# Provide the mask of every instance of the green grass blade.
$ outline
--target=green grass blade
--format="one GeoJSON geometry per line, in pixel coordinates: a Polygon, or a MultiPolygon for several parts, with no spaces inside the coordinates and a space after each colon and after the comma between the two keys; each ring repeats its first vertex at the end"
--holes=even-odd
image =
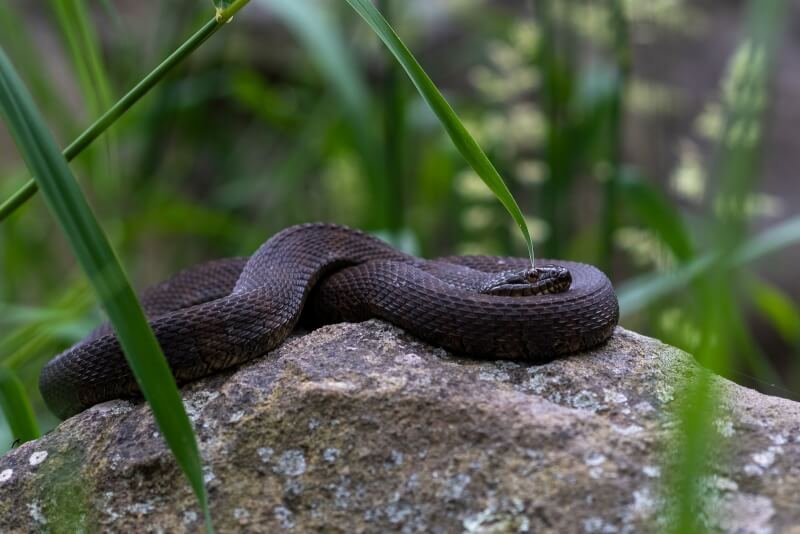
{"type": "MultiPolygon", "coordinates": [[[[68,146],[62,154],[69,162],[84,150],[159,82],[160,82],[169,71],[187,57],[220,28],[237,11],[248,2],[239,0],[221,19],[215,18],[209,21],[136,85],[111,108],[68,146]]],[[[36,194],[38,186],[35,180],[30,180],[0,206],[0,223],[36,194]]]]}
{"type": "Polygon", "coordinates": [[[46,62],[37,44],[37,35],[20,27],[26,5],[13,2],[0,2],[0,45],[6,48],[8,54],[14,57],[26,57],[25,68],[21,73],[28,82],[32,92],[48,116],[58,124],[70,124],[74,122],[74,116],[71,110],[65,105],[65,96],[53,82],[51,73],[46,67],[46,62]]]}
{"type": "Polygon", "coordinates": [[[660,192],[651,185],[629,174],[622,175],[617,182],[617,191],[625,201],[625,205],[635,212],[636,216],[658,236],[669,248],[679,261],[688,261],[694,254],[692,241],[679,213],[666,199],[660,192]]]}
{"type": "Polygon", "coordinates": [[[796,216],[765,230],[755,238],[747,241],[733,254],[732,261],[738,265],[746,263],[780,250],[788,246],[794,245],[800,241],[800,216],[796,216]]]}
{"type": "Polygon", "coordinates": [[[50,3],[63,33],[75,68],[82,93],[86,99],[90,111],[93,115],[97,115],[112,105],[111,86],[102,63],[98,40],[89,22],[87,10],[84,0],[51,0],[50,3]]]}
{"type": "Polygon", "coordinates": [[[452,108],[409,50],[380,13],[369,0],[347,0],[348,4],[363,18],[399,62],[419,92],[437,116],[453,142],[464,158],[497,197],[518,225],[526,241],[532,262],[534,255],[532,241],[524,218],[516,201],[494,166],[474,139],[464,126],[452,108]]]}
{"type": "Polygon", "coordinates": [[[309,56],[340,102],[344,117],[353,133],[357,149],[364,166],[364,172],[374,200],[382,208],[374,211],[377,219],[369,222],[375,227],[384,228],[388,226],[386,216],[395,200],[390,195],[386,186],[386,178],[380,164],[381,147],[377,141],[377,136],[371,127],[369,91],[355,60],[330,13],[330,4],[319,0],[257,0],[257,4],[263,6],[279,18],[291,31],[305,48],[309,56]]]}
{"type": "Polygon", "coordinates": [[[613,30],[614,40],[613,47],[617,77],[612,98],[609,104],[609,115],[608,120],[609,142],[608,154],[610,167],[613,169],[604,186],[603,219],[601,241],[601,267],[610,271],[613,265],[614,236],[619,225],[618,213],[619,209],[618,196],[619,180],[622,176],[622,166],[624,155],[624,130],[626,107],[626,96],[630,81],[632,68],[630,26],[626,7],[622,0],[610,0],[608,12],[609,23],[613,30]]]}
{"type": "MultiPolygon", "coordinates": [[[[622,284],[617,291],[619,299],[621,316],[625,317],[640,311],[661,298],[680,290],[717,264],[719,253],[715,251],[707,253],[692,260],[669,273],[647,274],[622,284]]],[[[730,267],[738,267],[792,245],[800,243],[800,216],[796,216],[762,232],[746,241],[730,255],[729,263],[730,267]]]]}
{"type": "Polygon", "coordinates": [[[617,287],[617,292],[619,302],[621,319],[643,310],[660,299],[679,291],[710,269],[715,263],[719,253],[714,252],[698,257],[670,272],[646,274],[625,282],[617,287]]]}
{"type": "Polygon", "coordinates": [[[215,19],[221,24],[229,22],[234,16],[239,11],[248,4],[250,0],[214,0],[214,4],[216,9],[215,19]]]}
{"type": "Polygon", "coordinates": [[[95,324],[85,317],[94,304],[86,281],[80,280],[69,285],[62,295],[48,303],[47,307],[42,309],[28,309],[0,304],[0,312],[3,316],[0,327],[4,327],[4,335],[0,341],[0,366],[15,370],[33,363],[35,359],[51,355],[56,346],[75,343],[91,331],[95,324]]]}
{"type": "Polygon", "coordinates": [[[311,58],[351,113],[366,123],[370,121],[367,106],[369,101],[367,89],[353,59],[346,46],[344,40],[324,3],[308,0],[257,0],[257,2],[278,17],[297,37],[308,51],[311,58]]]}
{"type": "Polygon", "coordinates": [[[15,374],[11,370],[0,367],[0,409],[5,416],[15,439],[25,442],[38,438],[40,434],[39,428],[31,406],[22,384],[15,374]]]}
{"type": "Polygon", "coordinates": [[[760,313],[772,326],[788,345],[796,349],[800,349],[800,308],[787,293],[770,283],[753,277],[746,286],[748,292],[755,307],[760,313]]]}
{"type": "MultiPolygon", "coordinates": [[[[111,107],[113,103],[111,84],[102,61],[99,40],[92,26],[85,0],[49,0],[63,34],[89,116],[98,116],[111,107]]],[[[115,173],[111,171],[114,159],[114,142],[110,135],[106,135],[104,146],[90,152],[90,172],[102,179],[112,179],[115,173]],[[95,164],[101,162],[101,167],[95,164]]]]}
{"type": "Polygon", "coordinates": [[[27,164],[64,232],[77,258],[105,309],[139,385],[153,412],[164,437],[191,484],[208,518],[208,502],[202,475],[202,466],[196,440],[171,372],[127,278],[68,166],[27,91],[4,52],[0,47],[0,108],[27,164]]]}
{"type": "Polygon", "coordinates": [[[3,221],[28,201],[38,190],[38,188],[34,180],[29,180],[25,185],[15,192],[4,202],[0,206],[0,222],[3,221]]]}
{"type": "Polygon", "coordinates": [[[118,10],[110,0],[100,0],[103,10],[110,19],[112,20],[114,29],[118,31],[124,31],[126,30],[124,26],[118,10]]]}
{"type": "MultiPolygon", "coordinates": [[[[390,60],[390,64],[386,66],[386,74],[381,87],[382,97],[382,108],[384,159],[384,171],[388,194],[392,200],[387,211],[387,226],[396,245],[400,244],[408,237],[412,237],[408,232],[406,216],[407,206],[405,186],[406,176],[406,140],[408,136],[407,123],[407,94],[406,87],[402,82],[402,66],[390,60]]],[[[404,11],[400,3],[395,0],[380,0],[378,6],[388,22],[395,20],[404,11]]]]}

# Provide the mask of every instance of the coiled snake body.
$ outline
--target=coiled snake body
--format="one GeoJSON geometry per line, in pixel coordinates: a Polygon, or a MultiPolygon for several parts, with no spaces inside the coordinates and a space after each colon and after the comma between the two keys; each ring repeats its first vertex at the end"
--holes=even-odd
{"type": "MultiPolygon", "coordinates": [[[[188,269],[143,293],[142,304],[179,385],[264,354],[281,343],[302,317],[312,323],[365,320],[374,317],[385,319],[432,343],[458,353],[487,358],[517,359],[540,362],[600,345],[611,335],[618,319],[618,303],[610,282],[602,272],[589,265],[571,262],[548,262],[572,275],[571,287],[553,288],[547,280],[540,288],[545,294],[517,296],[516,290],[501,289],[519,284],[519,272],[530,271],[529,259],[469,256],[424,260],[401,253],[379,240],[349,228],[327,224],[305,224],[284,229],[261,246],[250,258],[236,258],[214,261],[188,269]],[[499,294],[486,294],[500,286],[499,294]]],[[[64,419],[94,404],[114,398],[137,396],[138,388],[114,334],[106,324],[79,343],[53,359],[42,370],[39,387],[49,408],[64,419]]]]}

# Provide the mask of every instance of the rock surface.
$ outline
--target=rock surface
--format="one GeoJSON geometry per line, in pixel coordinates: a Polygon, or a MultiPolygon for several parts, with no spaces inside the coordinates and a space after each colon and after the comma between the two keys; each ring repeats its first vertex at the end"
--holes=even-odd
{"type": "MultiPolygon", "coordinates": [[[[661,506],[672,498],[666,487],[675,430],[674,407],[680,404],[679,383],[699,371],[692,358],[678,350],[620,328],[607,345],[593,352],[537,366],[500,361],[482,362],[455,358],[381,321],[334,325],[292,339],[266,357],[228,373],[208,378],[183,389],[184,400],[200,441],[215,522],[218,532],[265,532],[322,530],[328,532],[605,532],[655,530],[667,520],[661,506]]],[[[203,520],[185,481],[158,434],[149,410],[141,404],[115,400],[95,407],[61,424],[55,431],[0,458],[0,532],[84,530],[122,532],[198,532],[203,520]]],[[[700,519],[709,530],[800,533],[800,405],[714,379],[723,402],[708,440],[717,445],[702,486],[708,505],[700,519]]]]}

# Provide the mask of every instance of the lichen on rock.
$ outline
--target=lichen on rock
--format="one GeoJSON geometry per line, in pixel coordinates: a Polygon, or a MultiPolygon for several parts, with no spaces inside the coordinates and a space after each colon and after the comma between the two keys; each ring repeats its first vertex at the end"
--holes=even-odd
{"type": "MultiPolygon", "coordinates": [[[[439,532],[642,531],[663,525],[671,457],[666,449],[675,430],[673,405],[680,402],[680,382],[699,370],[690,355],[619,327],[609,343],[594,351],[541,365],[460,358],[425,344],[381,320],[362,323],[331,325],[291,339],[262,359],[184,387],[182,393],[200,442],[215,525],[220,532],[289,530],[439,532]]],[[[65,524],[86,530],[196,532],[203,519],[187,484],[158,433],[148,407],[122,400],[97,406],[62,423],[55,431],[0,458],[0,531],[38,531],[65,524]]],[[[708,475],[701,484],[707,507],[702,519],[709,530],[748,532],[782,531],[800,523],[800,403],[766,396],[715,377],[714,385],[722,400],[712,439],[724,453],[708,459],[708,475]]]]}

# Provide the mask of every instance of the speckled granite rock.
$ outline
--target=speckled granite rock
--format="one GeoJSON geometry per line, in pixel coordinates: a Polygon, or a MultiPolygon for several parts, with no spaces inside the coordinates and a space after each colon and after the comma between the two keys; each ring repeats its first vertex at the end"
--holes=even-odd
{"type": "MultiPolygon", "coordinates": [[[[670,414],[679,397],[675,385],[698,370],[689,355],[621,328],[606,346],[594,352],[539,366],[457,359],[377,320],[365,323],[333,325],[292,339],[263,359],[226,374],[205,379],[184,389],[184,398],[201,443],[216,526],[220,532],[332,531],[337,532],[604,532],[652,530],[666,519],[659,506],[670,496],[662,491],[673,424],[670,414]]],[[[83,525],[87,531],[144,532],[198,532],[202,521],[189,489],[158,435],[149,411],[141,405],[116,400],[84,412],[36,442],[28,443],[0,458],[0,531],[64,530],[65,525],[83,525]]],[[[725,400],[711,439],[725,452],[710,459],[711,474],[703,484],[711,506],[702,519],[709,528],[741,532],[800,531],[800,404],[756,393],[720,379],[716,383],[725,400]]]]}

